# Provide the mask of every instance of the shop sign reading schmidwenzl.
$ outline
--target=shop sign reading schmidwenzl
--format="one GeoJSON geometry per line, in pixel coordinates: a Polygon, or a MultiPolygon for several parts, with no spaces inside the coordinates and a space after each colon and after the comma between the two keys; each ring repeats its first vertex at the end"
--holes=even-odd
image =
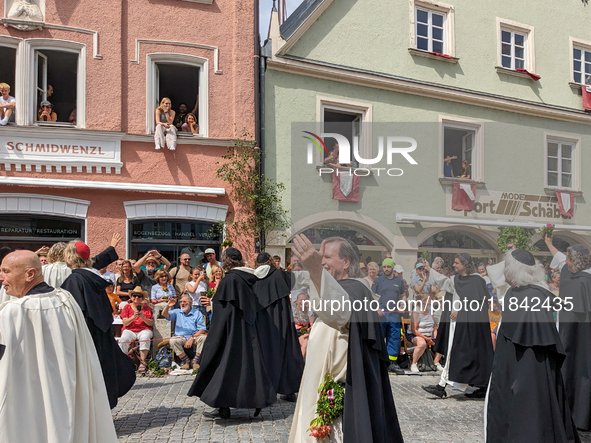
{"type": "MultiPolygon", "coordinates": [[[[550,221],[559,221],[562,223],[574,222],[574,218],[563,217],[560,213],[557,197],[549,195],[537,195],[509,192],[479,190],[476,189],[474,211],[452,210],[452,193],[451,189],[447,192],[446,199],[446,211],[447,215],[451,215],[460,216],[473,219],[499,219],[526,220],[539,222],[550,221]]],[[[575,206],[575,216],[576,214],[576,204],[575,206]]]]}

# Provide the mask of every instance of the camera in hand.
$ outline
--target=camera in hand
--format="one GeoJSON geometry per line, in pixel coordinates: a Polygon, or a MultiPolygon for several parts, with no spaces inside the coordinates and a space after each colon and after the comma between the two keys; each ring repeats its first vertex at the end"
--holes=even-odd
{"type": "Polygon", "coordinates": [[[138,312],[141,311],[142,307],[141,306],[137,306],[136,308],[138,312]]]}

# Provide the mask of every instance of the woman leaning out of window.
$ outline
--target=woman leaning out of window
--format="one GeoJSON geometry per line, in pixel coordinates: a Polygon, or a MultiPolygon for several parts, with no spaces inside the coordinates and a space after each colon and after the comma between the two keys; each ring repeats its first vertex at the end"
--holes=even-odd
{"type": "Polygon", "coordinates": [[[190,132],[194,134],[199,134],[199,126],[198,126],[196,117],[193,113],[189,113],[186,117],[186,121],[182,126],[182,131],[185,132],[190,132]]]}
{"type": "Polygon", "coordinates": [[[177,133],[174,124],[175,112],[172,108],[172,104],[169,98],[166,97],[161,100],[160,105],[155,111],[155,149],[160,150],[165,144],[171,152],[176,149],[177,133]]]}

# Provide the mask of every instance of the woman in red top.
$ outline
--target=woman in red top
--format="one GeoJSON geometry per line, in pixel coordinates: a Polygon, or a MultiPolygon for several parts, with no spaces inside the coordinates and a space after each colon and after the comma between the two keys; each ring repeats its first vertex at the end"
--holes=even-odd
{"type": "Polygon", "coordinates": [[[152,310],[144,299],[148,292],[143,291],[140,286],[136,286],[133,290],[129,291],[130,301],[122,310],[120,315],[123,324],[121,337],[119,344],[123,352],[127,354],[130,341],[139,340],[140,357],[141,363],[138,370],[142,372],[147,371],[147,366],[146,359],[150,350],[151,341],[149,341],[153,335],[152,329],[154,321],[152,310]]]}

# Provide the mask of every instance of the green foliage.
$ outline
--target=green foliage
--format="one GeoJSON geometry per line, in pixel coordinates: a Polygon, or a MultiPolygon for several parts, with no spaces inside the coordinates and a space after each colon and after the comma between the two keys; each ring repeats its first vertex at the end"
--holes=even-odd
{"type": "MultiPolygon", "coordinates": [[[[234,141],[234,146],[227,147],[227,153],[222,157],[225,161],[216,163],[220,166],[217,172],[217,176],[228,183],[232,189],[232,197],[245,211],[245,216],[239,219],[230,220],[225,223],[228,237],[249,236],[258,237],[275,229],[282,229],[288,226],[288,212],[283,208],[281,194],[286,188],[284,184],[258,174],[257,167],[261,159],[261,153],[259,149],[255,149],[251,134],[244,128],[238,139],[234,141]]],[[[223,229],[223,223],[217,229],[223,229]]]]}
{"type": "Polygon", "coordinates": [[[535,233],[535,229],[526,229],[516,226],[501,228],[497,241],[497,246],[502,253],[507,252],[510,248],[506,245],[513,243],[517,249],[524,249],[533,252],[539,250],[531,244],[531,236],[535,233]]]}
{"type": "Polygon", "coordinates": [[[431,258],[431,253],[427,250],[426,250],[422,252],[421,257],[423,259],[427,261],[428,262],[430,262],[431,258]]]}
{"type": "Polygon", "coordinates": [[[314,427],[330,426],[334,420],[338,419],[342,415],[344,406],[344,390],[343,386],[336,382],[334,380],[328,371],[325,375],[323,383],[320,386],[318,391],[320,395],[317,403],[316,418],[314,418],[310,424],[310,430],[314,427]],[[329,390],[335,398],[330,398],[328,394],[329,390]]]}
{"type": "Polygon", "coordinates": [[[148,367],[149,370],[159,370],[158,363],[152,360],[152,361],[149,362],[147,367],[148,367]]]}

